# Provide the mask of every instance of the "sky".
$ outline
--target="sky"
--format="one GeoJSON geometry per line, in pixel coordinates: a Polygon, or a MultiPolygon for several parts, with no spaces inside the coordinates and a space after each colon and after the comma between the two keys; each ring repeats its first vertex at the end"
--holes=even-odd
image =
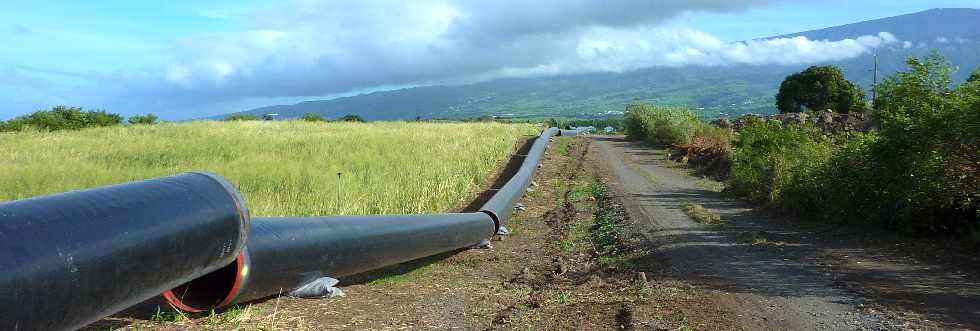
{"type": "Polygon", "coordinates": [[[695,0],[621,1],[585,0],[490,1],[472,0],[361,1],[299,0],[126,1],[120,0],[59,1],[37,0],[0,2],[0,41],[6,47],[0,54],[0,120],[61,104],[133,115],[153,112],[166,119],[199,118],[273,104],[285,104],[409,86],[468,83],[499,78],[603,72],[620,72],[660,66],[802,64],[860,56],[882,45],[902,42],[888,31],[851,40],[756,39],[938,8],[980,7],[980,0],[853,1],[849,0],[695,0]]]}

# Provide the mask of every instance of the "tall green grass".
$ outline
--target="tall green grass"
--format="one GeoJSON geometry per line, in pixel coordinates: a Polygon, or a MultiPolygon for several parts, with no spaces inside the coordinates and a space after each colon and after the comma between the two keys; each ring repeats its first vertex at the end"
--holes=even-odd
{"type": "Polygon", "coordinates": [[[627,136],[635,140],[643,140],[652,145],[690,144],[699,139],[708,144],[716,144],[723,149],[727,149],[731,140],[731,134],[729,130],[715,127],[701,120],[697,114],[684,107],[655,105],[636,103],[627,106],[625,113],[625,125],[627,136]]]}
{"type": "Polygon", "coordinates": [[[241,190],[253,215],[269,216],[356,214],[420,213],[445,211],[473,198],[478,190],[513,151],[521,136],[536,133],[532,126],[489,123],[334,123],[291,121],[203,122],[85,129],[77,131],[0,133],[0,201],[10,200],[198,170],[210,171],[226,177],[241,190]],[[343,172],[339,186],[337,172],[343,172]],[[338,205],[338,188],[342,196],[338,205]]]}

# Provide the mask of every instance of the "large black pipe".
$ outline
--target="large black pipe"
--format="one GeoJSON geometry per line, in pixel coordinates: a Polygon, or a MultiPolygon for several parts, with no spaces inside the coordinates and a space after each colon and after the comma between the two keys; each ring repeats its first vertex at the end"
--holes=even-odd
{"type": "Polygon", "coordinates": [[[545,129],[533,144],[516,174],[476,213],[446,214],[263,218],[254,219],[245,252],[234,262],[223,268],[165,292],[163,296],[173,306],[185,311],[198,312],[278,294],[285,294],[323,277],[339,278],[478,244],[494,235],[503,221],[510,217],[514,203],[524,194],[551,138],[558,133],[558,128],[545,129]]]}
{"type": "Polygon", "coordinates": [[[547,147],[549,140],[560,131],[556,128],[548,128],[536,139],[519,169],[480,209],[483,212],[487,213],[493,218],[499,229],[512,214],[515,203],[521,199],[530,184],[547,147]]]}
{"type": "Polygon", "coordinates": [[[187,173],[173,176],[8,202],[0,203],[0,330],[57,330],[78,328],[154,296],[165,290],[214,271],[234,261],[244,245],[248,230],[249,215],[239,192],[224,179],[209,173],[187,173]]]}
{"type": "Polygon", "coordinates": [[[492,236],[495,230],[494,221],[485,213],[464,213],[460,214],[442,214],[260,218],[254,218],[245,252],[236,262],[224,268],[165,292],[164,297],[174,306],[184,311],[199,312],[227,305],[249,301],[282,293],[286,294],[296,288],[323,277],[338,278],[475,245],[492,236]]]}

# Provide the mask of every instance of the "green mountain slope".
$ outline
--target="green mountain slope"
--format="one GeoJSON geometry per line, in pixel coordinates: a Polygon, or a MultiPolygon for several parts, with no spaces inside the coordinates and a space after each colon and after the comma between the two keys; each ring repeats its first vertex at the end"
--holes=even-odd
{"type": "MultiPolygon", "coordinates": [[[[513,117],[548,116],[593,117],[621,111],[627,103],[638,100],[664,104],[679,104],[699,109],[705,117],[734,116],[745,113],[771,113],[775,111],[774,96],[782,79],[790,73],[802,70],[807,66],[746,66],[658,68],[622,73],[602,73],[522,79],[507,79],[459,86],[427,86],[380,92],[330,100],[307,101],[298,104],[264,107],[241,112],[251,114],[279,113],[282,118],[298,117],[307,112],[315,112],[332,119],[347,114],[357,114],[369,119],[462,118],[489,115],[513,117]]],[[[901,42],[879,50],[881,78],[903,68],[907,56],[921,56],[937,48],[956,65],[963,68],[954,76],[962,81],[980,62],[980,9],[937,9],[918,13],[799,33],[780,37],[805,36],[813,40],[837,40],[886,32],[893,33],[901,42]]],[[[841,66],[849,78],[868,90],[872,84],[872,57],[867,55],[845,61],[826,63],[841,66]]]]}

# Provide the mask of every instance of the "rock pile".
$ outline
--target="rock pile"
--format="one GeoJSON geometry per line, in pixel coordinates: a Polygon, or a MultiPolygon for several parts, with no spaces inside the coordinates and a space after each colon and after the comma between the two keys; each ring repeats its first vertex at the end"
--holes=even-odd
{"type": "Polygon", "coordinates": [[[825,134],[832,135],[847,132],[870,132],[874,130],[873,120],[871,115],[867,113],[852,113],[842,114],[833,112],[829,110],[822,111],[798,113],[787,113],[768,116],[746,115],[739,118],[733,122],[723,119],[712,122],[716,126],[724,128],[731,128],[738,131],[747,124],[756,121],[778,121],[784,125],[802,125],[806,124],[811,125],[819,129],[825,134]]]}

